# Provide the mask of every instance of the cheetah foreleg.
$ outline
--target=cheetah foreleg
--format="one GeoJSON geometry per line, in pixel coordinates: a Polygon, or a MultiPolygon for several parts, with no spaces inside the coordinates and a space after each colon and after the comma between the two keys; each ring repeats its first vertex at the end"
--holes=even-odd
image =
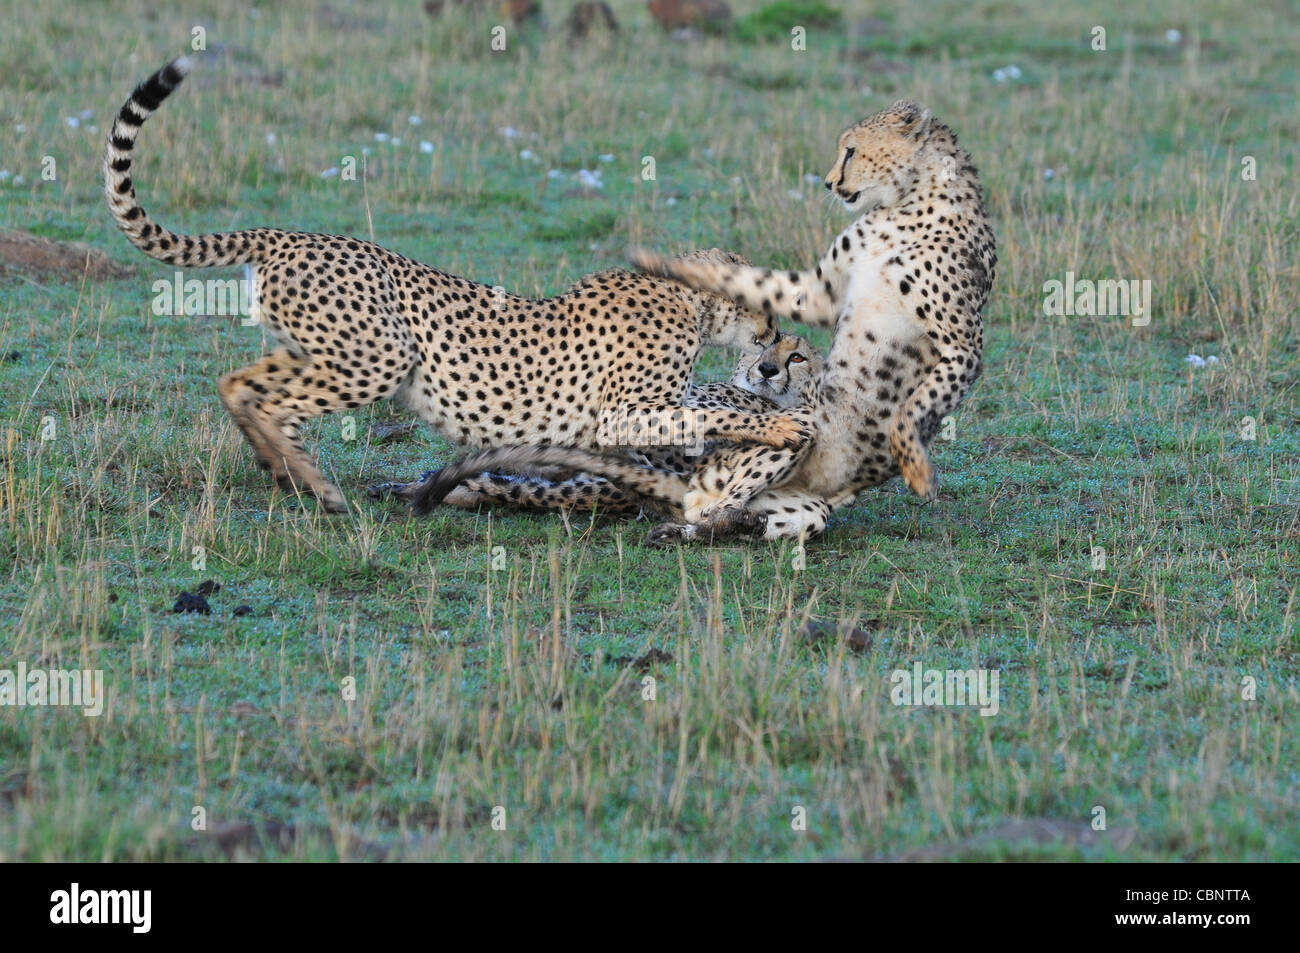
{"type": "Polygon", "coordinates": [[[666,257],[634,248],[629,253],[629,258],[637,268],[647,273],[673,279],[696,289],[724,296],[745,307],[779,318],[789,318],[814,327],[831,328],[837,322],[843,293],[844,275],[838,261],[823,260],[813,271],[776,271],[745,265],[690,261],[666,257]]]}
{"type": "Polygon", "coordinates": [[[637,516],[645,507],[644,502],[604,479],[583,477],[554,481],[532,476],[519,477],[493,473],[486,473],[462,482],[443,499],[443,504],[469,510],[497,506],[539,511],[596,511],[606,515],[637,516]]]}
{"type": "Polygon", "coordinates": [[[804,446],[814,435],[807,420],[785,412],[750,413],[733,409],[659,408],[626,405],[602,421],[597,439],[604,447],[631,447],[664,445],[701,446],[708,440],[721,440],[734,443],[751,442],[781,449],[794,449],[804,446]]]}
{"type": "Polygon", "coordinates": [[[757,494],[783,484],[795,470],[811,449],[812,443],[808,442],[792,450],[779,450],[764,446],[728,448],[706,462],[707,468],[692,478],[693,490],[685,495],[683,510],[687,522],[705,522],[722,517],[723,513],[742,509],[757,494]]]}

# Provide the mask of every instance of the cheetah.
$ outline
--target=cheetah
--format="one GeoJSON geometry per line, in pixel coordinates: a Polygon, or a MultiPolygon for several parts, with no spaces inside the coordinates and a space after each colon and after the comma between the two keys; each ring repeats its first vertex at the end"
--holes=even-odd
{"type": "MultiPolygon", "coordinates": [[[[837,158],[824,184],[856,216],[812,271],[780,271],[724,264],[676,262],[633,249],[632,262],[645,272],[673,278],[697,289],[723,294],[742,305],[835,331],[814,414],[817,437],[785,480],[752,498],[746,508],[765,519],[767,538],[795,538],[820,534],[832,509],[851,503],[858,491],[900,474],[910,489],[928,501],[935,497],[938,481],[927,449],[943,418],[958,406],[981,371],[982,316],[995,276],[996,248],[975,166],[953,131],[916,103],[903,100],[847,129],[839,138],[837,158]]],[[[657,542],[717,536],[693,526],[664,525],[651,536],[657,542]]],[[[718,501],[712,509],[718,515],[737,501],[718,501]]]]}
{"type": "MultiPolygon", "coordinates": [[[[152,221],[137,199],[130,173],[134,144],[142,124],[182,82],[190,66],[183,58],[170,63],[136,87],[111,126],[104,162],[105,190],[114,221],[144,254],[179,267],[253,265],[254,315],[277,344],[271,354],[220,379],[219,396],[259,459],[282,487],[314,495],[327,512],[346,510],[344,495],[321,472],[302,446],[300,426],[311,418],[392,398],[454,442],[476,446],[542,442],[591,448],[603,444],[602,422],[617,413],[655,415],[679,410],[699,351],[706,344],[761,349],[778,334],[772,318],[666,280],[617,270],[590,276],[560,296],[543,300],[525,299],[441,272],[359,239],[265,228],[193,236],[177,234],[152,221]]],[[[707,437],[751,441],[776,447],[799,445],[808,435],[790,416],[717,409],[703,412],[699,422],[707,437]]],[[[702,264],[743,261],[714,250],[686,256],[702,264]]]]}
{"type": "MultiPolygon", "coordinates": [[[[440,504],[473,510],[487,505],[529,510],[598,510],[604,515],[639,515],[647,510],[646,500],[629,495],[609,481],[580,474],[559,480],[561,474],[572,474],[574,467],[546,467],[537,464],[517,467],[514,472],[481,473],[465,480],[441,498],[442,488],[424,499],[422,512],[440,504]]],[[[785,387],[776,381],[751,380],[751,372],[761,363],[766,350],[742,350],[731,380],[691,384],[683,401],[684,409],[733,410],[762,413],[788,404],[783,402],[785,387]]],[[[685,473],[692,469],[704,449],[671,444],[630,450],[627,457],[649,467],[685,473]]],[[[416,482],[385,482],[369,487],[371,497],[394,496],[410,500],[421,494],[430,479],[443,473],[439,470],[428,470],[416,482]]],[[[684,430],[688,415],[682,421],[684,430]]]]}
{"type": "MultiPolygon", "coordinates": [[[[761,530],[742,507],[751,495],[782,480],[803,456],[798,449],[763,453],[771,448],[738,447],[730,444],[709,446],[700,457],[642,452],[642,462],[576,449],[537,446],[494,448],[472,456],[433,474],[424,498],[428,506],[443,500],[466,509],[493,502],[539,509],[566,509],[599,503],[606,513],[635,513],[644,509],[673,519],[708,523],[712,532],[725,536],[744,527],[761,530]],[[532,477],[507,476],[492,470],[528,471],[542,466],[583,471],[577,478],[557,483],[532,477]],[[728,501],[728,508],[714,518],[712,508],[720,500],[728,501]]],[[[694,388],[686,403],[697,406],[717,401],[733,407],[753,400],[784,409],[807,423],[811,445],[812,409],[816,405],[823,360],[804,338],[784,335],[754,358],[742,357],[731,382],[694,388]]]]}

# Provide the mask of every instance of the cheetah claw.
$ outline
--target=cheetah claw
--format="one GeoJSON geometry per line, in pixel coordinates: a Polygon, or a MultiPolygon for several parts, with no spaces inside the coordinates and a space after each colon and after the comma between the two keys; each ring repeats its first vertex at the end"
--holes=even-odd
{"type": "Polygon", "coordinates": [[[646,544],[653,548],[666,548],[676,543],[682,543],[694,537],[695,528],[692,524],[661,523],[652,528],[647,537],[646,544]]]}

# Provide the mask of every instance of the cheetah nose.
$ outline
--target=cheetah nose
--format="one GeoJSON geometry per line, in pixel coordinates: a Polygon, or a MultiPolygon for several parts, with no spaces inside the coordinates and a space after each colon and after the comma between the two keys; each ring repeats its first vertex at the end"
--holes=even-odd
{"type": "Polygon", "coordinates": [[[830,191],[833,187],[832,182],[828,179],[824,181],[825,188],[830,191]]]}
{"type": "Polygon", "coordinates": [[[773,364],[769,362],[763,362],[757,367],[762,377],[769,380],[778,374],[778,368],[773,364]]]}

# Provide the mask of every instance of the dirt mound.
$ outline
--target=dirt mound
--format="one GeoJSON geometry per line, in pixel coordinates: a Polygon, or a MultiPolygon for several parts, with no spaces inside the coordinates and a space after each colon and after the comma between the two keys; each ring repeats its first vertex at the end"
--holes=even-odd
{"type": "Polygon", "coordinates": [[[79,242],[58,242],[19,230],[0,230],[0,274],[10,271],[45,277],[57,277],[69,280],[79,280],[84,276],[97,280],[128,277],[134,273],[133,269],[112,262],[104,253],[79,242]]]}

